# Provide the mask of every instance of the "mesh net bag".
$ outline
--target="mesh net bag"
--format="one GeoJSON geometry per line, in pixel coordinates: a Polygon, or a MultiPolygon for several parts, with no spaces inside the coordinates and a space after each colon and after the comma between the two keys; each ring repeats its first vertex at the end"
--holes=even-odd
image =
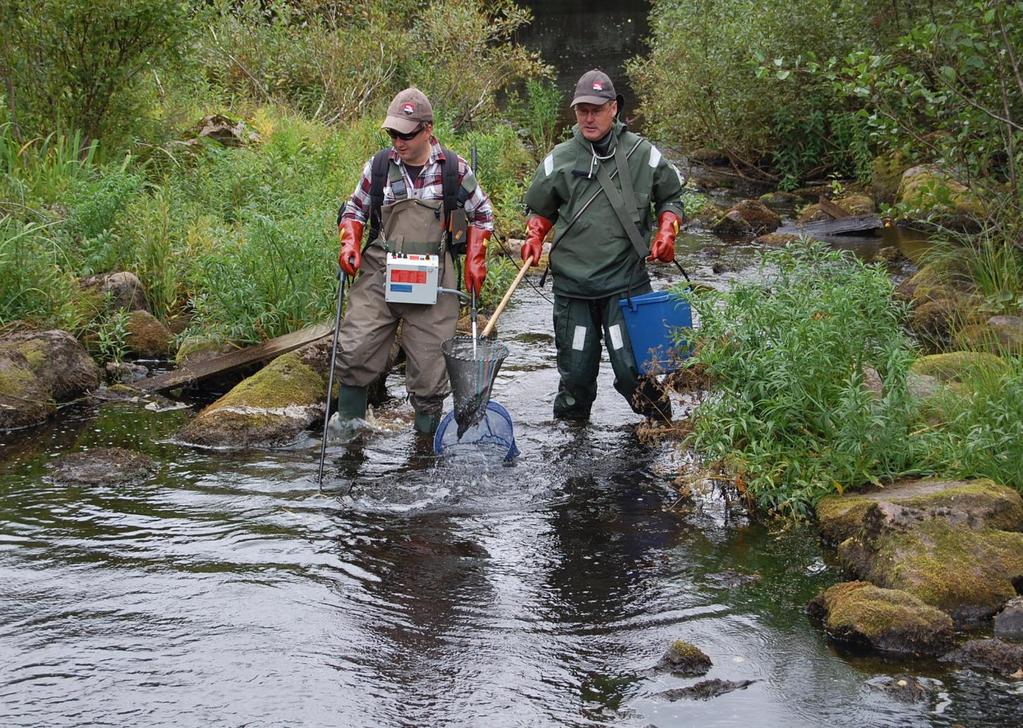
{"type": "Polygon", "coordinates": [[[434,438],[434,452],[439,455],[445,452],[457,452],[460,446],[483,447],[493,448],[501,454],[506,462],[520,454],[515,442],[511,417],[505,408],[495,401],[489,401],[484,410],[484,414],[479,421],[471,426],[460,437],[457,432],[457,424],[454,419],[454,412],[448,413],[440,424],[434,438]]]}
{"type": "Polygon", "coordinates": [[[467,336],[457,336],[444,342],[442,348],[451,385],[454,403],[454,418],[457,425],[457,435],[460,440],[469,428],[480,422],[486,412],[492,386],[500,367],[508,353],[507,346],[494,339],[477,339],[467,336]]]}

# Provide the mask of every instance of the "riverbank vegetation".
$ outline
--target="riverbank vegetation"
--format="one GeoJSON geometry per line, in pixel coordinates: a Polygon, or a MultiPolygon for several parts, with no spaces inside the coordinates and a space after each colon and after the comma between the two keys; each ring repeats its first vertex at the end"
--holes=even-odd
{"type": "MultiPolygon", "coordinates": [[[[18,322],[66,329],[106,351],[117,351],[118,322],[94,296],[83,295],[78,281],[92,274],[128,270],[140,277],[154,315],[185,333],[239,343],[256,342],[332,317],[335,291],[336,209],[355,185],[366,158],[389,142],[377,125],[391,96],[413,80],[437,101],[437,138],[465,156],[478,149],[478,177],[493,199],[500,231],[507,233],[521,224],[517,201],[536,160],[514,127],[500,122],[497,95],[527,80],[549,95],[548,68],[510,38],[530,17],[514,3],[453,0],[364,3],[355,11],[333,2],[210,3],[206,5],[150,0],[135,3],[26,1],[3,4],[0,64],[4,79],[0,134],[0,325],[18,322]],[[203,137],[201,128],[213,125],[230,131],[203,137]]],[[[495,256],[484,298],[491,299],[511,266],[495,256]]],[[[526,95],[516,108],[517,118],[529,122],[532,98],[526,95]]],[[[550,130],[538,125],[534,134],[545,140],[550,130]]],[[[539,125],[545,118],[542,108],[531,113],[539,125]]]]}

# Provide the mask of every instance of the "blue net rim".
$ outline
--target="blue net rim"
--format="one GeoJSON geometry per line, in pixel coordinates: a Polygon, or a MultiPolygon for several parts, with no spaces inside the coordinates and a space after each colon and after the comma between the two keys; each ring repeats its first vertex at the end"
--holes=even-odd
{"type": "MultiPolygon", "coordinates": [[[[491,400],[487,403],[486,411],[503,419],[507,422],[511,441],[509,442],[503,438],[499,438],[503,447],[507,446],[508,450],[504,460],[509,461],[517,457],[520,453],[515,442],[511,416],[507,409],[497,402],[491,400]]],[[[435,432],[433,446],[435,454],[439,455],[443,454],[445,447],[443,440],[448,427],[454,427],[454,411],[450,411],[442,420],[435,432]]],[[[461,444],[472,445],[473,441],[467,441],[461,444]]],[[[486,414],[483,419],[486,420],[486,414]]]]}

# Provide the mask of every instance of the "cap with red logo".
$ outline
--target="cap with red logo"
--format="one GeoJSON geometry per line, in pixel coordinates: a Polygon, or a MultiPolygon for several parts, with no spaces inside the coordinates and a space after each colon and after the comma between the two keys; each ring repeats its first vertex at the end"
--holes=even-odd
{"type": "Polygon", "coordinates": [[[576,85],[574,97],[571,103],[573,107],[578,104],[583,103],[598,105],[602,105],[617,98],[612,81],[605,73],[597,69],[593,69],[583,74],[576,85]]]}
{"type": "Polygon", "coordinates": [[[392,129],[400,133],[407,134],[416,130],[424,123],[432,123],[433,119],[432,107],[428,97],[415,87],[410,87],[398,93],[388,107],[386,117],[380,128],[392,129]]]}

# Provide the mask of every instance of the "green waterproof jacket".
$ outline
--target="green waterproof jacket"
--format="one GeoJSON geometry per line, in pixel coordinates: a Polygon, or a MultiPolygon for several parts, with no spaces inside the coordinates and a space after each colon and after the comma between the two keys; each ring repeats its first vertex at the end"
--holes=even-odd
{"type": "Polygon", "coordinates": [[[627,130],[622,122],[616,121],[613,131],[615,141],[628,155],[627,164],[631,177],[634,201],[622,200],[623,206],[634,205],[636,210],[628,210],[646,250],[641,257],[598,179],[598,166],[604,165],[613,185],[621,192],[622,186],[614,156],[603,159],[596,155],[593,146],[581,134],[577,126],[573,128],[573,138],[556,146],[539,166],[524,199],[529,211],[555,222],[550,264],[555,294],[586,299],[604,298],[649,283],[645,260],[649,250],[651,229],[660,212],[670,210],[683,217],[681,194],[683,182],[680,174],[652,143],[627,130]],[[580,213],[595,193],[595,199],[580,213]]]}

